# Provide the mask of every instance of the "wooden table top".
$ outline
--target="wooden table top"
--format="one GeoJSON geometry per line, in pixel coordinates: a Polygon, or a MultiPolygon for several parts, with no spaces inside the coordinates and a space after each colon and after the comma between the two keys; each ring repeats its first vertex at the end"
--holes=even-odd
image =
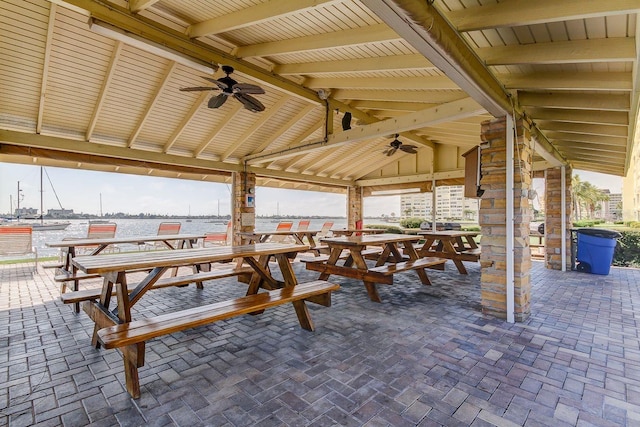
{"type": "Polygon", "coordinates": [[[132,243],[173,240],[196,240],[205,237],[205,234],[173,234],[171,235],[150,235],[123,237],[105,238],[74,238],[67,240],[51,242],[46,243],[46,247],[56,248],[95,245],[103,245],[132,243]]]}
{"type": "Polygon", "coordinates": [[[351,234],[355,233],[372,234],[382,234],[386,231],[385,230],[381,228],[365,228],[361,229],[349,228],[346,228],[342,229],[331,229],[331,231],[335,234],[351,234]]]}
{"type": "Polygon", "coordinates": [[[320,230],[280,230],[278,231],[274,230],[272,231],[262,231],[240,232],[235,233],[240,236],[244,236],[249,237],[253,236],[274,235],[284,235],[307,234],[312,234],[314,235],[320,232],[320,230]]]}
{"type": "Polygon", "coordinates": [[[182,249],[166,251],[157,251],[116,254],[107,256],[82,256],[76,257],[71,261],[78,269],[88,274],[99,274],[132,270],[137,269],[151,269],[157,267],[175,267],[231,260],[235,258],[298,252],[309,250],[309,246],[305,245],[270,243],[259,243],[250,245],[232,246],[224,246],[194,249],[182,249]]]}
{"type": "Polygon", "coordinates": [[[474,231],[447,230],[440,231],[421,231],[416,234],[423,236],[427,236],[437,238],[462,237],[466,237],[469,236],[474,237],[480,234],[480,232],[474,231]]]}
{"type": "Polygon", "coordinates": [[[333,244],[338,244],[350,246],[375,245],[383,245],[387,243],[394,243],[412,241],[417,241],[421,240],[421,237],[417,235],[383,233],[381,234],[365,234],[357,236],[348,236],[330,237],[322,238],[321,241],[330,245],[333,244]]]}

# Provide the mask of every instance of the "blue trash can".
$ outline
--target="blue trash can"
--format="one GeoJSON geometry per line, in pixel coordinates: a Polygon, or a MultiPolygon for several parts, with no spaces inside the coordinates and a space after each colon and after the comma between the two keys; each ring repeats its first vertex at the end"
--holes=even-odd
{"type": "Polygon", "coordinates": [[[620,233],[610,230],[589,228],[577,229],[577,251],[576,260],[578,263],[576,270],[594,274],[607,275],[609,274],[615,250],[617,243],[617,239],[621,237],[620,233]]]}

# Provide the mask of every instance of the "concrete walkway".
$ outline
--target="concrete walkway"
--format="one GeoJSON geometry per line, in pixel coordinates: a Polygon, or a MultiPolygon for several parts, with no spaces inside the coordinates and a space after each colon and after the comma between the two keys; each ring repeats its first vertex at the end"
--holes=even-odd
{"type": "MultiPolygon", "coordinates": [[[[370,303],[360,282],[335,278],[342,287],[330,308],[309,305],[317,330],[312,333],[300,329],[292,306],[281,306],[258,316],[245,316],[153,340],[147,346],[146,365],[140,369],[141,399],[134,400],[125,392],[122,360],[116,350],[95,350],[90,344],[92,324],[84,313],[77,315],[58,301],[59,291],[50,269],[31,275],[32,264],[0,265],[0,425],[81,426],[141,425],[202,426],[494,426],[613,426],[640,425],[640,353],[637,324],[640,308],[640,270],[613,268],[609,276],[546,270],[541,262],[534,262],[531,318],[525,323],[515,325],[481,315],[479,295],[479,266],[467,262],[469,276],[459,275],[451,263],[444,272],[428,271],[434,286],[423,287],[413,271],[399,276],[392,287],[379,286],[383,304],[370,303]]],[[[206,282],[204,291],[190,287],[156,290],[147,295],[136,308],[136,318],[243,295],[247,287],[232,280],[206,282]]],[[[317,273],[305,271],[303,263],[294,263],[300,280],[317,278],[317,273]]]]}

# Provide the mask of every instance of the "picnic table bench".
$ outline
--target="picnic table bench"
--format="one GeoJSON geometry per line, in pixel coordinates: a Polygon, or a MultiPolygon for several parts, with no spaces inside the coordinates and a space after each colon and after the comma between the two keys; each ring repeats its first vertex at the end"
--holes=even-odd
{"type": "Polygon", "coordinates": [[[143,252],[128,254],[118,254],[106,257],[75,257],[72,262],[77,269],[87,274],[99,274],[104,278],[103,285],[96,300],[96,293],[76,294],[71,297],[74,301],[81,299],[83,309],[95,323],[92,343],[95,347],[118,348],[123,358],[127,391],[135,398],[140,396],[138,368],[144,366],[145,342],[159,336],[249,313],[258,314],[268,308],[287,303],[292,303],[302,328],[312,331],[314,327],[305,301],[327,306],[331,305],[331,292],[338,290],[339,286],[323,280],[302,284],[298,283],[288,258],[291,254],[310,249],[306,245],[263,243],[262,244],[154,252],[143,252]],[[187,279],[170,278],[164,279],[159,278],[166,270],[175,267],[221,262],[241,259],[253,270],[246,295],[239,298],[186,309],[153,317],[136,320],[132,319],[131,308],[142,300],[145,292],[160,286],[170,286],[187,279]],[[125,273],[136,268],[150,270],[146,277],[131,289],[127,283],[125,273]],[[275,258],[283,280],[276,279],[271,273],[269,262],[271,258],[275,258]],[[111,294],[115,292],[117,307],[111,308],[111,294]]]}
{"type": "Polygon", "coordinates": [[[393,275],[402,271],[415,270],[424,285],[432,285],[424,268],[437,268],[445,263],[446,259],[431,257],[420,258],[412,244],[421,238],[415,235],[385,234],[376,234],[358,235],[324,238],[320,240],[331,248],[331,253],[325,261],[306,260],[306,269],[320,272],[319,280],[327,280],[332,274],[363,281],[370,299],[375,302],[382,302],[375,284],[393,285],[393,275]],[[374,254],[368,246],[378,246],[375,253],[377,254],[374,267],[369,267],[365,260],[365,255],[374,254]],[[403,256],[398,245],[402,245],[407,258],[403,256]],[[340,266],[338,262],[344,258],[344,263],[340,266]],[[343,251],[348,253],[345,259],[343,251]]]}
{"type": "Polygon", "coordinates": [[[424,257],[437,257],[451,259],[458,270],[460,274],[468,274],[462,261],[478,262],[481,254],[481,250],[473,239],[480,233],[472,231],[444,230],[442,231],[426,231],[420,232],[417,234],[426,240],[421,248],[417,249],[418,254],[424,257]]]}
{"type": "MultiPolygon", "coordinates": [[[[71,261],[76,257],[78,248],[87,247],[91,249],[87,256],[94,256],[100,254],[109,247],[120,244],[139,244],[147,242],[152,242],[162,244],[168,249],[193,248],[199,239],[204,238],[203,234],[166,234],[164,235],[151,235],[120,237],[76,238],[67,238],[60,241],[46,242],[47,247],[54,248],[58,248],[63,251],[64,257],[62,264],[55,265],[58,269],[57,273],[54,277],[54,281],[60,284],[60,293],[64,294],[70,285],[73,291],[78,291],[80,281],[100,277],[100,274],[87,274],[82,272],[78,272],[71,261]]],[[[75,305],[75,312],[79,312],[79,305],[75,305]]],[[[193,272],[199,271],[196,267],[193,272]]]]}

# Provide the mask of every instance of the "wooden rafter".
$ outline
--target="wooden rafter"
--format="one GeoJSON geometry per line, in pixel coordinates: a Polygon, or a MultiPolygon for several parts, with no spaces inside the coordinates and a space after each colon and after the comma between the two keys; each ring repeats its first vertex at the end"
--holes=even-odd
{"type": "Polygon", "coordinates": [[[299,52],[359,45],[390,40],[396,40],[400,37],[395,32],[385,25],[380,24],[370,26],[302,37],[293,39],[270,42],[259,44],[241,46],[234,50],[234,55],[239,58],[271,56],[299,52]]]}
{"type": "Polygon", "coordinates": [[[397,70],[422,69],[426,69],[433,68],[433,64],[420,54],[408,54],[383,57],[360,58],[335,61],[320,61],[305,63],[290,63],[275,66],[273,70],[276,74],[283,75],[293,75],[349,73],[397,70]]]}
{"type": "Polygon", "coordinates": [[[179,125],[176,128],[165,144],[162,152],[168,153],[182,133],[193,119],[201,108],[204,102],[210,97],[210,93],[203,91],[198,97],[187,114],[183,118],[179,125]]]}
{"type": "Polygon", "coordinates": [[[325,3],[334,3],[342,0],[298,0],[294,2],[287,0],[270,0],[251,7],[241,9],[237,11],[215,18],[195,24],[189,26],[186,32],[189,37],[195,38],[213,34],[217,34],[257,24],[277,18],[301,12],[307,9],[317,7],[325,3]]]}
{"type": "Polygon", "coordinates": [[[447,17],[459,31],[468,31],[502,27],[513,27],[571,20],[585,19],[597,16],[610,16],[621,14],[636,13],[640,12],[640,6],[636,0],[618,0],[611,2],[599,0],[564,0],[560,2],[556,0],[514,0],[504,3],[496,3],[456,10],[447,13],[447,17]]]}
{"type": "Polygon", "coordinates": [[[227,114],[212,131],[209,137],[194,150],[193,157],[199,157],[202,152],[211,144],[212,144],[224,128],[227,125],[231,123],[236,115],[241,110],[242,106],[239,102],[235,102],[227,114]]]}
{"type": "Polygon", "coordinates": [[[123,43],[119,41],[116,41],[106,74],[100,92],[88,127],[86,133],[85,140],[90,141],[98,119],[107,97],[109,90],[109,88],[115,74],[117,63],[123,47],[123,43]]]}
{"type": "Polygon", "coordinates": [[[133,147],[143,127],[150,116],[154,107],[163,93],[178,63],[171,61],[164,73],[161,84],[156,88],[154,96],[147,105],[144,113],[128,140],[127,147],[133,147]]]}
{"type": "Polygon", "coordinates": [[[42,130],[42,126],[45,104],[49,71],[49,66],[52,48],[56,14],[57,8],[56,4],[50,3],[49,19],[47,27],[47,36],[43,62],[42,79],[40,89],[40,96],[38,109],[38,113],[36,121],[36,133],[40,134],[42,130]]]}
{"type": "Polygon", "coordinates": [[[283,96],[277,103],[271,106],[264,112],[262,112],[260,117],[249,127],[245,131],[241,136],[237,138],[238,142],[237,144],[233,144],[225,150],[221,156],[221,160],[224,161],[232,155],[241,145],[243,143],[264,124],[268,122],[273,117],[274,117],[285,104],[290,101],[291,97],[287,96],[283,96]]]}

